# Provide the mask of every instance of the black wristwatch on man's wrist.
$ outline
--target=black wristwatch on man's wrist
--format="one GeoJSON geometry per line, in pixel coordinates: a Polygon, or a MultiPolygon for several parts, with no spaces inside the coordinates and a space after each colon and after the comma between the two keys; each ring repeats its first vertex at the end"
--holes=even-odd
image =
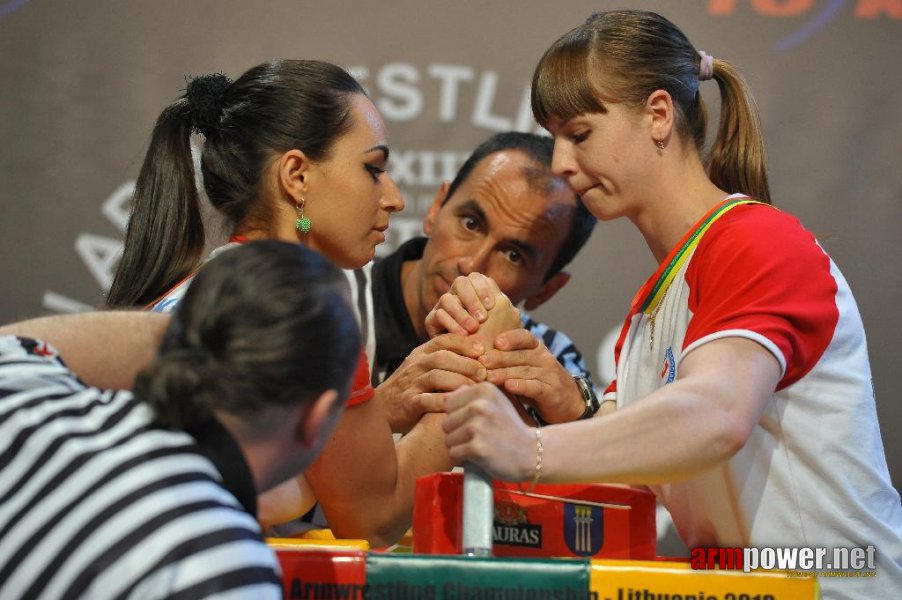
{"type": "Polygon", "coordinates": [[[585,402],[585,411],[578,419],[587,419],[592,417],[596,414],[600,407],[600,403],[595,393],[593,384],[586,378],[582,376],[573,376],[576,383],[585,402]]]}
{"type": "MultiPolygon", "coordinates": [[[[583,413],[577,420],[587,419],[593,417],[600,408],[600,403],[595,393],[593,384],[586,378],[582,376],[574,376],[575,381],[585,403],[585,409],[583,413]]],[[[532,417],[538,426],[544,426],[548,424],[533,406],[524,404],[524,408],[532,417]]]]}

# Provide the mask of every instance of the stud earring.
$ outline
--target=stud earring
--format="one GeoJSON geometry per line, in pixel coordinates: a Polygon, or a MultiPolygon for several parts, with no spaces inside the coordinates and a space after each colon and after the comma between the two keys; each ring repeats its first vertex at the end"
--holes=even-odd
{"type": "Polygon", "coordinates": [[[298,204],[296,201],[296,209],[299,217],[296,220],[296,229],[305,235],[310,232],[312,224],[310,218],[304,215],[304,208],[306,201],[303,196],[298,204]]]}
{"type": "Polygon", "coordinates": [[[655,143],[658,149],[662,151],[665,149],[665,144],[663,140],[657,140],[655,143]]]}

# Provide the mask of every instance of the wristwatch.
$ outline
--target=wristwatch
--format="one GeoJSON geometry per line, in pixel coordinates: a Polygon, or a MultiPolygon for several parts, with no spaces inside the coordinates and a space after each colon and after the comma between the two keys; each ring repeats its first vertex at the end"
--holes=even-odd
{"type": "MultiPolygon", "coordinates": [[[[574,376],[574,379],[583,398],[585,403],[585,409],[583,413],[577,420],[587,419],[593,417],[600,408],[600,402],[595,394],[594,387],[588,379],[582,376],[574,376]]],[[[534,420],[538,426],[542,427],[548,424],[533,406],[524,403],[523,405],[525,410],[534,420]]]]}
{"type": "Polygon", "coordinates": [[[573,376],[585,402],[586,407],[584,412],[578,419],[587,419],[593,417],[600,408],[600,403],[595,393],[593,384],[586,378],[582,376],[573,376]]]}

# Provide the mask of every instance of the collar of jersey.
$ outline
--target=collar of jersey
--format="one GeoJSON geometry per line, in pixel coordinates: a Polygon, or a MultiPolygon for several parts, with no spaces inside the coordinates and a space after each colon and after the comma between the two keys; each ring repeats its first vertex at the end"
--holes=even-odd
{"type": "Polygon", "coordinates": [[[744,195],[735,194],[728,197],[714,207],[699,220],[683,237],[661,264],[656,272],[639,291],[632,303],[633,312],[643,312],[648,315],[655,310],[665,295],[676,274],[691,255],[704,234],[716,220],[737,206],[745,204],[763,204],[744,195]]]}

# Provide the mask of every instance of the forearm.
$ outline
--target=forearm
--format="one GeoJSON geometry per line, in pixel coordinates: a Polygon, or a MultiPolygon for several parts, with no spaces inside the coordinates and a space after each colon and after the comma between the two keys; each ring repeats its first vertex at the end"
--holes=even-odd
{"type": "Polygon", "coordinates": [[[616,411],[616,400],[605,400],[601,402],[599,410],[597,414],[600,416],[606,415],[612,413],[616,411]]]}
{"type": "Polygon", "coordinates": [[[394,493],[394,501],[397,507],[398,519],[403,521],[395,532],[395,541],[410,528],[414,504],[416,481],[421,476],[439,472],[449,471],[454,465],[449,456],[444,440],[444,434],[441,424],[445,417],[444,413],[431,413],[425,415],[413,429],[401,439],[396,446],[397,450],[399,477],[394,493]]]}
{"type": "Polygon", "coordinates": [[[440,425],[443,415],[426,415],[396,448],[385,420],[380,418],[378,407],[364,405],[347,410],[335,434],[318,459],[305,473],[325,513],[331,528],[337,537],[368,539],[373,546],[385,546],[396,542],[410,527],[416,477],[450,467],[440,425]]]}
{"type": "Polygon", "coordinates": [[[544,449],[543,466],[543,480],[550,482],[595,481],[637,484],[654,484],[688,478],[727,460],[742,446],[748,434],[743,423],[720,402],[712,403],[701,389],[675,382],[628,407],[601,415],[597,418],[559,426],[549,426],[542,429],[544,449]]]}
{"type": "Polygon", "coordinates": [[[112,389],[131,389],[136,373],[151,361],[158,349],[164,333],[169,323],[169,315],[135,311],[105,311],[67,315],[57,315],[37,318],[0,327],[0,336],[9,334],[42,340],[56,347],[71,370],[89,385],[112,389]]]}
{"type": "Polygon", "coordinates": [[[726,461],[743,447],[772,397],[781,375],[780,365],[770,353],[754,341],[740,338],[724,338],[701,346],[685,356],[680,365],[681,377],[628,406],[597,418],[565,426],[550,427],[542,433],[547,439],[548,480],[562,481],[575,479],[650,484],[685,479],[726,461]]]}
{"type": "MultiPolygon", "coordinates": [[[[592,419],[544,427],[540,430],[543,443],[542,479],[547,482],[589,481],[646,484],[680,480],[693,476],[730,458],[745,444],[773,395],[781,375],[780,365],[773,355],[754,341],[740,338],[725,338],[704,344],[684,357],[680,364],[681,375],[677,380],[618,410],[608,412],[611,404],[607,403],[604,414],[592,419]]],[[[457,461],[474,460],[496,476],[507,480],[522,481],[532,479],[537,459],[531,430],[518,422],[518,417],[498,388],[487,384],[479,384],[460,389],[447,400],[449,415],[444,424],[451,455],[457,461]]]]}

